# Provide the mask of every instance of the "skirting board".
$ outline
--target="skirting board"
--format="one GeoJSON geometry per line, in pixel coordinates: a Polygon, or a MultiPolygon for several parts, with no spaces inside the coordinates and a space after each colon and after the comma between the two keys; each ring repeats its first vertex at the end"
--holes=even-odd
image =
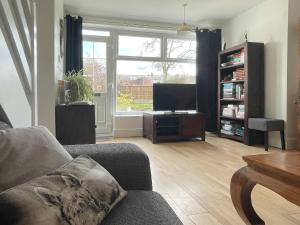
{"type": "Polygon", "coordinates": [[[114,131],[114,137],[118,138],[119,137],[142,137],[143,135],[143,130],[142,128],[140,129],[119,129],[114,131]]]}
{"type": "Polygon", "coordinates": [[[286,148],[289,149],[297,149],[297,141],[298,143],[297,138],[287,138],[286,143],[286,148]]]}
{"type": "MultiPolygon", "coordinates": [[[[119,129],[114,131],[114,137],[116,138],[137,137],[142,137],[143,135],[143,129],[141,128],[139,129],[119,129]]],[[[281,148],[281,143],[279,135],[277,136],[271,134],[270,137],[270,146],[281,148]]],[[[296,149],[297,147],[297,139],[295,138],[286,138],[286,148],[289,149],[296,149]]]]}
{"type": "MultiPolygon", "coordinates": [[[[280,137],[279,132],[269,132],[269,145],[273,147],[280,148],[281,150],[281,141],[280,137]]],[[[290,150],[298,148],[297,147],[297,138],[287,137],[286,138],[286,149],[290,150]]]]}

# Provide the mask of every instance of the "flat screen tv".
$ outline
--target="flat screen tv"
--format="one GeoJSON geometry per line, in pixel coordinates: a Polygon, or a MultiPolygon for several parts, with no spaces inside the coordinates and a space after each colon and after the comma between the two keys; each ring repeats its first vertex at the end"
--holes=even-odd
{"type": "Polygon", "coordinates": [[[196,110],[196,85],[194,84],[162,84],[158,83],[160,84],[154,84],[153,87],[153,110],[156,111],[173,111],[171,112],[179,111],[196,110]]]}

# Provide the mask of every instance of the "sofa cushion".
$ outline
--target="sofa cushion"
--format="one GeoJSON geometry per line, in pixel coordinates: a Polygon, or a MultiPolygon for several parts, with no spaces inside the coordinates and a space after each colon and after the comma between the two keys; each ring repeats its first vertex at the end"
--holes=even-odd
{"type": "Polygon", "coordinates": [[[263,131],[277,131],[284,130],[284,122],[283,120],[266,118],[249,118],[248,121],[248,128],[251,129],[263,131]]]}
{"type": "Polygon", "coordinates": [[[126,191],[124,191],[112,176],[101,166],[96,162],[87,156],[80,156],[56,170],[48,174],[34,179],[26,183],[13,188],[0,194],[0,220],[2,225],[23,225],[25,224],[32,225],[99,225],[103,219],[118,202],[126,196],[126,191]]]}
{"type": "Polygon", "coordinates": [[[78,156],[83,154],[88,155],[109,171],[112,175],[119,183],[125,190],[152,190],[152,183],[150,166],[150,162],[148,157],[145,153],[141,148],[134,144],[128,143],[106,143],[101,144],[96,144],[74,145],[64,146],[66,149],[74,158],[78,156]]]}
{"type": "Polygon", "coordinates": [[[165,200],[158,193],[151,191],[128,191],[128,194],[126,198],[116,206],[104,220],[100,225],[182,225],[181,222],[165,200]]]}
{"type": "Polygon", "coordinates": [[[62,147],[51,133],[44,127],[32,127],[30,128],[18,128],[14,129],[0,130],[0,192],[27,181],[31,179],[45,174],[73,159],[69,153],[62,147]]]}

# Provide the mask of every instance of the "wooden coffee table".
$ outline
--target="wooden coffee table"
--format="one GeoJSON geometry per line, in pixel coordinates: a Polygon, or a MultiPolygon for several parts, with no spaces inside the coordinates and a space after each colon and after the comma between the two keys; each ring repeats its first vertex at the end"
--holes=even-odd
{"type": "Polygon", "coordinates": [[[246,156],[242,158],[245,160],[248,165],[237,171],[233,176],[231,182],[231,197],[234,205],[239,215],[247,225],[265,225],[264,221],[258,216],[253,207],[251,199],[251,193],[255,185],[259,184],[275,192],[296,205],[300,206],[300,153],[277,153],[275,154],[269,154],[246,156]]]}

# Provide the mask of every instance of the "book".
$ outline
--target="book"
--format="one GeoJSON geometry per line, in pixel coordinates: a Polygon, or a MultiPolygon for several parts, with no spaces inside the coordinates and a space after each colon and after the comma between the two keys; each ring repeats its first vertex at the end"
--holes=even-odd
{"type": "Polygon", "coordinates": [[[221,67],[225,67],[227,66],[234,65],[242,63],[244,63],[244,58],[245,60],[244,53],[244,49],[239,50],[241,51],[228,55],[226,58],[226,62],[221,63],[221,67]]]}

